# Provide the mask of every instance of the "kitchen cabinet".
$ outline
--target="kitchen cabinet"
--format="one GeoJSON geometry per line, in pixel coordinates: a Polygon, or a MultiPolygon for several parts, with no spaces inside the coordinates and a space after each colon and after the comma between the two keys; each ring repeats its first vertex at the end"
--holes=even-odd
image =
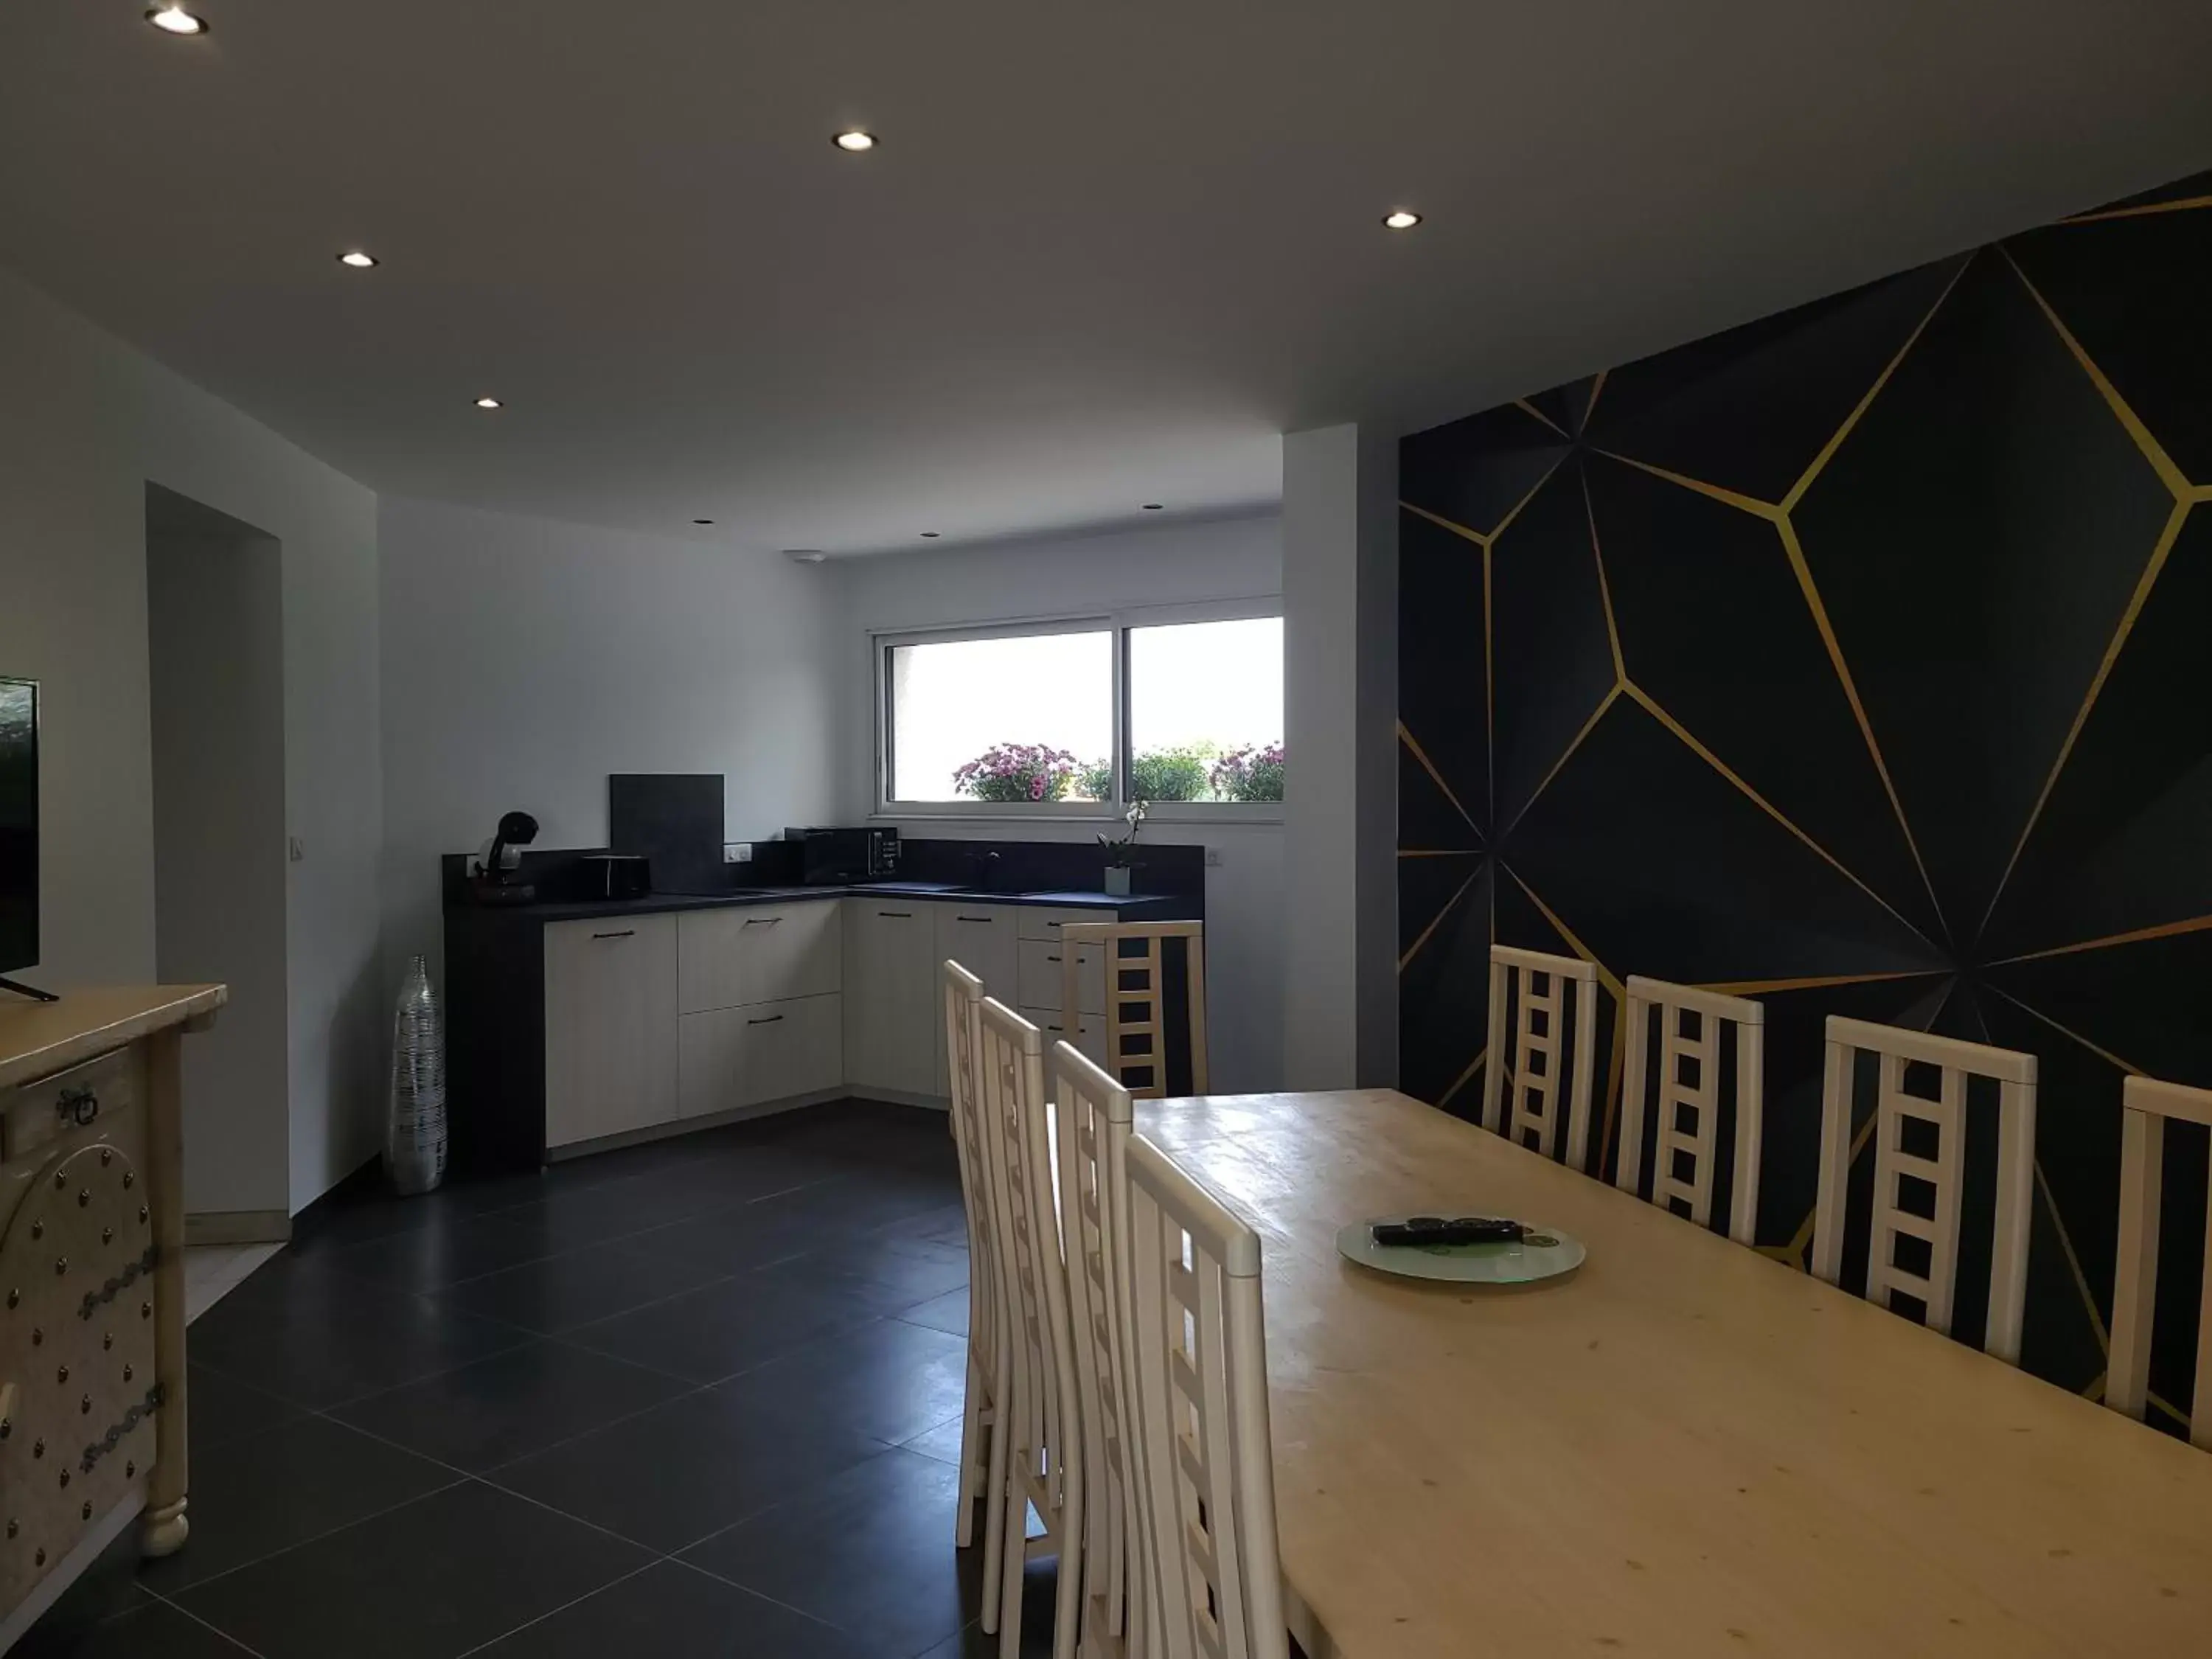
{"type": "Polygon", "coordinates": [[[682,1012],[688,1014],[836,993],[842,986],[841,901],[807,900],[782,904],[684,912],[678,915],[678,979],[682,1012]]]}
{"type": "Polygon", "coordinates": [[[681,1020],[679,1054],[681,1116],[690,1119],[835,1090],[843,1080],[842,997],[834,993],[686,1014],[681,1020]]]}
{"type": "Polygon", "coordinates": [[[555,1147],[649,1127],[678,1117],[678,916],[650,915],[550,923],[544,927],[544,964],[545,1145],[555,1147]]]}
{"type": "MultiPolygon", "coordinates": [[[[983,981],[986,994],[1012,1008],[1018,1005],[1018,908],[1007,904],[981,904],[961,899],[936,906],[934,973],[945,960],[957,961],[983,981]]],[[[928,1091],[933,1096],[950,1097],[949,1065],[945,1024],[941,1017],[933,1021],[933,1060],[928,1091]]]]}
{"type": "Polygon", "coordinates": [[[943,1043],[938,999],[937,904],[929,902],[854,897],[844,902],[843,942],[844,1002],[853,1013],[843,1031],[845,1082],[855,1091],[878,1090],[918,1097],[935,1094],[935,1058],[943,1043]]]}

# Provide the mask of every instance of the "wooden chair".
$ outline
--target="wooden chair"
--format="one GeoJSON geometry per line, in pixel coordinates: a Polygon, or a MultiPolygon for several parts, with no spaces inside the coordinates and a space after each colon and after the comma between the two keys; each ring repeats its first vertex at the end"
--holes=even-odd
{"type": "Polygon", "coordinates": [[[1490,1063],[1486,1066],[1481,1122],[1486,1128],[1499,1133],[1506,1084],[1505,1055],[1510,1051],[1510,1102],[1504,1115],[1507,1137],[1523,1146],[1532,1133],[1543,1157],[1557,1157],[1563,1022],[1568,1015],[1565,986],[1574,985],[1572,1071],[1567,1085],[1566,1162],[1579,1170],[1586,1165],[1594,1072],[1597,981],[1595,963],[1494,944],[1491,950],[1488,1020],[1490,1063]],[[1509,1039],[1509,1003],[1518,1016],[1509,1039]]]}
{"type": "Polygon", "coordinates": [[[1984,1350],[2011,1364],[2018,1361],[2025,1297],[2033,1157],[2038,1061],[2032,1054],[1832,1015],[1827,1018],[1822,1125],[1812,1267],[1815,1274],[1833,1284],[1839,1279],[1852,1143],[1856,1054],[1863,1050],[1878,1055],[1875,1188],[1865,1295],[1889,1307],[1900,1291],[1923,1303],[1928,1327],[1948,1335],[1952,1318],[1963,1181],[1966,1079],[1974,1075],[1999,1082],[1997,1192],[1984,1350]],[[1929,1247],[1929,1271],[1923,1276],[1896,1265],[1896,1244],[1901,1236],[1920,1239],[1929,1247]],[[1905,1091],[1905,1066],[1913,1061],[1936,1067],[1939,1081],[1934,1097],[1905,1091]],[[1915,1121],[1935,1127],[1936,1157],[1923,1158],[1905,1150],[1905,1128],[1915,1121]],[[1911,1178],[1932,1188],[1932,1215],[1923,1216],[1903,1207],[1904,1182],[1911,1178]]]}
{"type": "Polygon", "coordinates": [[[1662,1208],[1686,1204],[1689,1218],[1700,1227],[1711,1225],[1719,1125],[1723,1027],[1733,1024],[1735,1033],[1735,1146],[1729,1234],[1737,1243],[1753,1244],[1756,1228],[1763,1101],[1764,1007],[1757,1002],[1633,975],[1626,982],[1626,1027],[1621,1129],[1616,1184],[1624,1190],[1640,1193],[1650,1021],[1656,1012],[1661,1024],[1657,1110],[1650,1200],[1662,1208]]]}
{"type": "Polygon", "coordinates": [[[1103,954],[1106,980],[1104,1070],[1138,1098],[1162,1098],[1168,1093],[1166,988],[1163,945],[1169,939],[1186,941],[1191,1093],[1201,1096],[1209,1091],[1202,921],[1072,923],[1063,927],[1063,1010],[1080,1009],[1079,958],[1083,946],[1096,946],[1103,954]]]}
{"type": "MultiPolygon", "coordinates": [[[[2157,1278],[2166,1123],[2175,1119],[2212,1127],[2212,1091],[2132,1075],[2124,1080],[2119,1231],[2109,1366],[2104,1395],[2106,1405],[2138,1419],[2144,1413],[2157,1278]]],[[[2212,1450],[2212,1221],[2209,1221],[2205,1250],[2207,1268],[2202,1293],[2190,1434],[2192,1444],[2212,1450]]]]}
{"type": "Polygon", "coordinates": [[[1001,1430],[1011,1388],[1011,1349],[1004,1339],[1006,1320],[999,1253],[989,1135],[980,1091],[981,1008],[985,995],[982,981],[957,962],[947,960],[942,969],[952,1130],[957,1151],[970,1261],[968,1361],[962,1427],[956,1544],[963,1549],[973,1543],[975,1500],[984,1499],[983,1611],[987,1633],[995,1632],[1005,1525],[1006,1443],[1001,1430]]]}
{"type": "Polygon", "coordinates": [[[1131,1095],[1073,1045],[1061,1041],[1049,1055],[1050,1083],[1054,1093],[1063,1232],[1066,1240],[1071,1327],[1074,1335],[1085,1473],[1083,1650],[1087,1659],[1128,1659],[1145,1647],[1130,1635],[1133,1624],[1141,1630],[1141,1614],[1133,1617],[1130,1576],[1136,1497],[1129,1478],[1125,1368],[1127,1277],[1123,1239],[1127,1225],[1116,1193],[1126,1191],[1125,1164],[1133,1118],[1131,1095]]]}
{"type": "Polygon", "coordinates": [[[1042,1073],[1041,1035],[1036,1027],[994,999],[981,1004],[981,1089],[992,1144],[1012,1373],[1006,1423],[1006,1480],[998,1630],[1003,1659],[1020,1659],[1024,1564],[1033,1555],[1059,1558],[1053,1659],[1073,1659],[1079,1625],[1085,1469],[1079,1441],[1081,1419],[1042,1073]],[[1041,1538],[1026,1538],[1027,1511],[1033,1507],[1044,1529],[1041,1538]]]}
{"type": "Polygon", "coordinates": [[[1261,1295],[1260,1238],[1141,1135],[1131,1137],[1124,1162],[1131,1322],[1128,1364],[1139,1492],[1139,1537],[1146,1558],[1146,1593],[1156,1594],[1161,1659],[1287,1659],[1277,1540],[1261,1295]]]}

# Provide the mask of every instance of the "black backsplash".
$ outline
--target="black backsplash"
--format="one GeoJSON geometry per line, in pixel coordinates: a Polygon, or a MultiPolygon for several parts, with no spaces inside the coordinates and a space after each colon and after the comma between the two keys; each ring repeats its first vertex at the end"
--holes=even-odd
{"type": "MultiPolygon", "coordinates": [[[[1103,865],[1103,853],[1094,842],[908,839],[902,840],[900,880],[946,883],[1011,894],[1054,890],[1095,891],[1101,884],[1103,865]]],[[[1139,896],[1201,896],[1205,888],[1204,846],[1158,843],[1140,848],[1132,882],[1139,896]]],[[[793,841],[755,842],[750,863],[715,866],[720,878],[672,890],[688,893],[799,884],[799,844],[793,841]]],[[[589,900],[581,860],[605,848],[524,850],[515,881],[535,886],[538,902],[555,903],[589,900]]],[[[470,902],[468,868],[473,854],[447,854],[441,860],[442,901],[448,905],[470,902]]],[[[654,891],[669,892],[655,867],[654,891]]]]}

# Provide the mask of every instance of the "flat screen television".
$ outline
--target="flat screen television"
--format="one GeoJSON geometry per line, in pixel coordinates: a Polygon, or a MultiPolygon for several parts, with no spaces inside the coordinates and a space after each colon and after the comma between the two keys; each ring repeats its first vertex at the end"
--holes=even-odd
{"type": "Polygon", "coordinates": [[[0,678],[0,975],[33,966],[40,960],[39,887],[38,687],[33,682],[0,678]]]}

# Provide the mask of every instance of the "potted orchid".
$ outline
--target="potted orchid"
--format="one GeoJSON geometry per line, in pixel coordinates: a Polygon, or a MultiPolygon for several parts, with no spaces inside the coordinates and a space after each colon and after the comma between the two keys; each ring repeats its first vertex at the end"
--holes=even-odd
{"type": "Polygon", "coordinates": [[[1079,763],[1071,753],[1043,744],[1000,744],[957,769],[953,775],[954,786],[961,793],[983,801],[1039,803],[1062,800],[1078,774],[1079,763]]]}
{"type": "Polygon", "coordinates": [[[1133,802],[1122,817],[1128,828],[1126,836],[1115,836],[1102,833],[1097,837],[1106,856],[1103,890],[1110,896],[1123,896],[1130,895],[1135,843],[1148,811],[1148,803],[1142,799],[1133,802]]]}

